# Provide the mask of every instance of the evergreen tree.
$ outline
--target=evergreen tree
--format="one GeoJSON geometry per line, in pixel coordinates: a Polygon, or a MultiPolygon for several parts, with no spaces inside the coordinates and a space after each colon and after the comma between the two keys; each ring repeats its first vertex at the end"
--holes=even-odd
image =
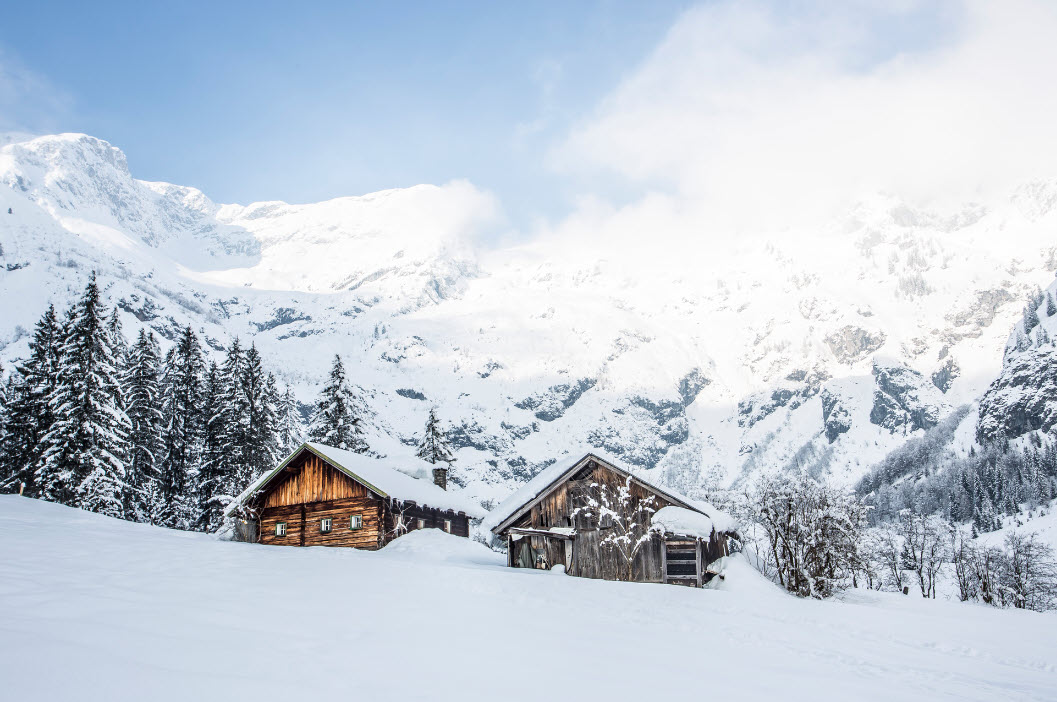
{"type": "Polygon", "coordinates": [[[225,433],[223,441],[226,458],[230,463],[230,468],[226,471],[231,480],[228,490],[233,491],[244,471],[245,459],[243,452],[248,443],[249,411],[243,386],[243,379],[245,372],[245,354],[241,347],[239,339],[235,337],[229,349],[221,370],[223,389],[221,408],[225,433]]]}
{"type": "Polygon", "coordinates": [[[134,345],[130,348],[125,379],[126,412],[131,423],[129,467],[125,500],[126,519],[137,521],[149,521],[158,507],[150,500],[159,493],[157,484],[160,478],[159,467],[162,455],[162,423],[160,377],[161,352],[154,334],[141,330],[134,345]]]}
{"type": "Polygon", "coordinates": [[[187,529],[197,521],[194,487],[202,430],[202,371],[204,363],[198,340],[191,328],[187,326],[174,348],[167,355],[163,379],[162,402],[162,459],[160,469],[160,504],[153,521],[175,528],[187,529]]]}
{"type": "Polygon", "coordinates": [[[1051,317],[1057,314],[1057,303],[1056,305],[1051,292],[1048,291],[1046,294],[1046,316],[1051,317]]]}
{"type": "Polygon", "coordinates": [[[264,372],[260,356],[254,344],[245,354],[245,361],[240,384],[246,410],[246,423],[242,438],[244,443],[240,452],[243,460],[235,476],[236,481],[232,495],[241,493],[255,477],[275,466],[275,453],[272,446],[275,431],[274,394],[274,378],[271,379],[271,388],[264,372]]]}
{"type": "Polygon", "coordinates": [[[8,434],[4,448],[5,482],[12,485],[26,483],[25,494],[34,497],[39,495],[34,474],[37,469],[43,448],[40,440],[50,429],[55,417],[49,402],[56,389],[63,332],[53,305],[49,307],[35,326],[33,335],[29,343],[30,357],[16,367],[11,379],[11,389],[8,394],[8,434]]]}
{"type": "Polygon", "coordinates": [[[362,437],[362,429],[354,408],[355,401],[352,392],[347,383],[344,367],[340,355],[335,355],[334,363],[327,383],[323,389],[316,404],[316,412],[309,430],[309,440],[338,448],[363,453],[367,451],[367,446],[362,437]]]}
{"type": "Polygon", "coordinates": [[[1039,302],[1034,295],[1025,306],[1023,314],[1023,325],[1025,334],[1030,333],[1032,329],[1038,325],[1040,321],[1037,312],[1039,306],[1039,302]]]}
{"type": "Polygon", "coordinates": [[[277,414],[278,429],[276,435],[279,455],[284,457],[290,454],[302,443],[304,433],[298,411],[297,401],[290,387],[288,385],[279,400],[277,414]]]}
{"type": "Polygon", "coordinates": [[[203,427],[201,459],[198,482],[198,503],[199,521],[197,526],[204,531],[214,531],[222,524],[223,497],[232,494],[234,482],[230,475],[231,463],[226,459],[225,448],[226,435],[223,410],[224,388],[222,373],[216,362],[212,362],[205,376],[202,404],[203,410],[203,427]]]}
{"type": "Polygon", "coordinates": [[[418,447],[416,455],[420,458],[432,464],[445,463],[448,467],[456,461],[451,444],[441,427],[434,407],[430,411],[425,428],[424,436],[418,447]]]}
{"type": "Polygon", "coordinates": [[[122,516],[128,451],[129,419],[120,405],[120,366],[106,328],[105,309],[100,300],[99,290],[93,273],[83,297],[70,311],[60,360],[57,385],[49,401],[55,413],[54,424],[42,439],[43,451],[37,476],[44,498],[114,516],[122,516]]]}

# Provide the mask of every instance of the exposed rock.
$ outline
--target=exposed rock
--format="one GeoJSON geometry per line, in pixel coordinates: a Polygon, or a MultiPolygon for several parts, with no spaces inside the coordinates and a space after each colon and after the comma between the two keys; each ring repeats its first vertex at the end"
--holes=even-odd
{"type": "Polygon", "coordinates": [[[1057,423],[1057,347],[1045,346],[1012,355],[1007,360],[999,377],[993,382],[980,401],[980,418],[977,429],[977,438],[982,441],[992,440],[1004,437],[1016,437],[1033,430],[1051,431],[1057,423]]]}
{"type": "Polygon", "coordinates": [[[932,374],[931,379],[934,385],[944,393],[948,391],[952,385],[955,379],[959,377],[961,372],[960,368],[952,356],[947,356],[944,363],[932,374]]]}
{"type": "Polygon", "coordinates": [[[898,364],[875,361],[873,371],[876,387],[870,418],[871,423],[885,428],[894,433],[899,432],[905,434],[935,426],[949,408],[936,387],[916,371],[898,364]]]}
{"type": "Polygon", "coordinates": [[[805,402],[817,395],[822,385],[830,376],[824,369],[816,368],[809,371],[800,369],[792,371],[777,387],[768,392],[756,393],[739,402],[739,426],[750,428],[760,421],[771,415],[776,410],[783,407],[793,410],[801,406],[805,402]]]}
{"type": "Polygon", "coordinates": [[[839,396],[823,389],[821,395],[823,410],[824,433],[831,444],[841,435],[849,431],[852,425],[851,414],[844,406],[839,396]]]}
{"type": "Polygon", "coordinates": [[[311,321],[312,317],[289,307],[279,307],[274,310],[272,318],[264,322],[258,323],[253,323],[259,333],[265,331],[281,326],[300,321],[311,321]]]}
{"type": "Polygon", "coordinates": [[[540,420],[550,422],[560,418],[583,394],[598,382],[593,378],[582,378],[571,384],[561,384],[552,386],[544,393],[533,395],[515,404],[515,406],[521,409],[533,410],[536,417],[540,420]]]}
{"type": "Polygon", "coordinates": [[[839,362],[849,365],[864,359],[882,347],[886,340],[886,335],[880,331],[871,331],[852,325],[847,325],[825,338],[826,343],[839,362]]]}

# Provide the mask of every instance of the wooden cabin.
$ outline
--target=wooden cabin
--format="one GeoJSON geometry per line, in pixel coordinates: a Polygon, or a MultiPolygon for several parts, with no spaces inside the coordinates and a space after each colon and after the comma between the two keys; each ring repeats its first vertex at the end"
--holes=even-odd
{"type": "Polygon", "coordinates": [[[378,549],[402,535],[419,529],[436,528],[461,537],[469,537],[471,519],[483,516],[481,508],[469,499],[446,490],[447,470],[414,458],[380,459],[316,443],[304,443],[273,470],[261,476],[227,508],[226,513],[236,518],[237,539],[273,545],[302,546],[342,546],[370,550],[378,549]],[[416,478],[414,474],[431,477],[416,478]]]}
{"type": "Polygon", "coordinates": [[[486,519],[484,525],[507,544],[507,566],[527,568],[551,568],[561,564],[569,575],[600,579],[681,584],[700,587],[717,573],[708,566],[729,553],[730,538],[735,535],[735,525],[729,517],[709,505],[696,502],[646,482],[610,461],[592,453],[581,458],[551,465],[495,509],[486,519]],[[632,552],[630,544],[642,544],[632,552]]]}

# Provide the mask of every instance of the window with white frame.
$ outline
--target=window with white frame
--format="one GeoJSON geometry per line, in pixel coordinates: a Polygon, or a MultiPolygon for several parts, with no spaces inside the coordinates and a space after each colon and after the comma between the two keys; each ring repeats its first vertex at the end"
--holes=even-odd
{"type": "Polygon", "coordinates": [[[332,528],[332,518],[323,518],[320,523],[321,527],[321,533],[327,533],[331,532],[332,528]]]}
{"type": "Polygon", "coordinates": [[[287,524],[284,522],[277,522],[275,525],[275,536],[280,537],[285,536],[287,532],[287,524]]]}
{"type": "Polygon", "coordinates": [[[445,518],[444,523],[444,531],[448,533],[451,533],[452,528],[452,524],[451,520],[445,518]]]}
{"type": "Polygon", "coordinates": [[[420,518],[418,519],[417,520],[417,529],[421,529],[425,528],[425,520],[421,518],[420,518]]]}
{"type": "Polygon", "coordinates": [[[355,514],[350,516],[350,529],[355,530],[362,529],[362,515],[355,514]]]}

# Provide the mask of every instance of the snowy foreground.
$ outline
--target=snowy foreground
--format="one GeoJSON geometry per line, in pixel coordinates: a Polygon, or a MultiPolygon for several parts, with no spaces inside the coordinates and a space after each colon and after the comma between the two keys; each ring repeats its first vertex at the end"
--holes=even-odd
{"type": "Polygon", "coordinates": [[[505,569],[502,558],[477,544],[432,531],[411,534],[378,554],[341,549],[264,547],[214,541],[211,537],[127,523],[16,496],[0,496],[0,676],[4,700],[290,700],[330,693],[334,699],[413,700],[618,700],[681,696],[722,700],[1053,700],[1057,694],[1057,616],[858,591],[841,602],[800,601],[779,591],[738,560],[730,563],[727,580],[718,591],[591,581],[551,573],[505,569]]]}

